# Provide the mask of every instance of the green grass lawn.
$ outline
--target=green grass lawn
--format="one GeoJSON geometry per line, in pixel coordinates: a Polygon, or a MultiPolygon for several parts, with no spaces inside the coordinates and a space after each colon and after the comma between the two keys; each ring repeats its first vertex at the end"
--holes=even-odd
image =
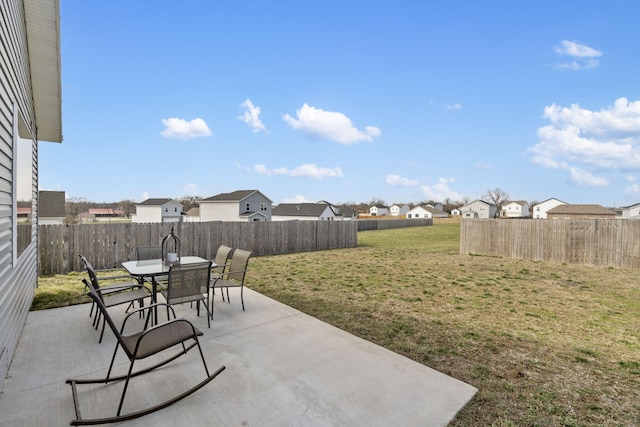
{"type": "MultiPolygon", "coordinates": [[[[640,298],[639,273],[635,271],[546,263],[490,257],[459,255],[459,225],[446,225],[360,232],[358,248],[252,258],[246,286],[313,316],[477,387],[480,392],[460,413],[453,425],[537,426],[640,425],[640,298]]],[[[85,301],[79,274],[41,279],[33,309],[85,301]]]]}

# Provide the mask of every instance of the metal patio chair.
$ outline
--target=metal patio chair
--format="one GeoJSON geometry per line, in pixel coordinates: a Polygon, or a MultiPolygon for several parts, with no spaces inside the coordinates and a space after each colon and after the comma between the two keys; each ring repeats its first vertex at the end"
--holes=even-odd
{"type": "MultiPolygon", "coordinates": [[[[214,260],[215,266],[212,267],[210,282],[207,286],[206,290],[208,301],[209,307],[211,307],[211,298],[213,298],[213,287],[210,285],[217,280],[222,278],[224,274],[228,269],[230,265],[230,260],[233,248],[223,245],[221,245],[218,249],[214,260]]],[[[223,299],[224,301],[224,294],[223,299]]]]}
{"type": "Polygon", "coordinates": [[[210,327],[211,314],[209,310],[207,298],[208,298],[207,287],[210,281],[211,271],[211,261],[188,264],[178,264],[171,266],[168,274],[167,289],[160,290],[169,305],[197,302],[197,314],[200,315],[200,303],[202,303],[207,313],[207,317],[208,327],[210,327]]]}
{"type": "MultiPolygon", "coordinates": [[[[76,417],[70,425],[90,425],[112,423],[138,418],[169,406],[187,397],[207,384],[225,369],[224,365],[210,375],[198,338],[203,334],[188,321],[184,319],[175,319],[150,327],[149,322],[153,305],[133,311],[126,316],[120,330],[116,327],[107,310],[99,293],[89,282],[90,289],[89,294],[116,337],[117,341],[106,378],[96,379],[69,379],[65,382],[71,385],[76,417]],[[122,409],[130,379],[149,372],[170,362],[185,354],[194,347],[198,348],[206,373],[206,378],[188,390],[164,402],[145,409],[133,412],[122,414],[122,409]],[[117,411],[115,416],[103,418],[86,419],[82,418],[78,397],[77,385],[86,384],[106,384],[121,380],[125,381],[117,411]],[[133,370],[135,362],[169,349],[177,345],[182,345],[178,352],[164,360],[154,365],[135,372],[133,370]],[[128,335],[123,335],[126,324],[130,317],[136,313],[145,310],[149,310],[142,330],[128,335]],[[119,347],[122,348],[130,362],[127,374],[114,377],[110,377],[119,347]]],[[[161,386],[166,386],[163,380],[161,386]]],[[[167,310],[174,310],[168,306],[167,310]]]]}
{"type": "MultiPolygon", "coordinates": [[[[136,247],[137,260],[162,259],[162,248],[161,244],[156,246],[142,246],[136,247]]],[[[167,275],[158,276],[151,278],[144,278],[144,281],[151,283],[154,281],[156,282],[156,287],[161,289],[166,288],[167,284],[167,275]]]]}
{"type": "MultiPolygon", "coordinates": [[[[132,281],[132,286],[128,289],[122,289],[118,292],[113,292],[106,295],[102,293],[102,289],[100,286],[99,281],[92,268],[87,268],[91,280],[83,279],[86,288],[95,289],[99,297],[103,302],[106,307],[113,307],[124,304],[128,304],[127,312],[131,309],[136,301],[138,302],[140,307],[144,307],[144,298],[151,298],[151,294],[147,288],[142,285],[132,281]]],[[[101,312],[96,309],[93,325],[97,330],[102,319],[102,328],[99,340],[100,344],[102,341],[106,324],[101,312]]]]}
{"type": "MultiPolygon", "coordinates": [[[[104,296],[129,290],[139,288],[140,284],[131,280],[131,276],[126,274],[110,275],[107,276],[103,275],[98,275],[95,270],[84,255],[79,254],[79,257],[83,263],[85,269],[91,279],[91,274],[94,274],[100,280],[107,281],[123,279],[130,279],[127,280],[100,286],[101,294],[104,296]],[[90,269],[94,273],[89,273],[90,269]]],[[[89,316],[92,317],[95,306],[93,301],[92,304],[89,316]]],[[[85,285],[85,290],[89,290],[88,289],[85,285]]]]}
{"type": "MultiPolygon", "coordinates": [[[[221,289],[222,294],[226,288],[227,297],[226,300],[230,304],[229,289],[231,287],[239,287],[243,312],[245,310],[243,298],[243,290],[249,259],[251,255],[250,251],[239,249],[235,249],[231,258],[231,262],[228,270],[220,278],[211,281],[211,287],[214,291],[217,288],[221,289]]],[[[211,298],[211,316],[213,317],[214,298],[211,298]]]]}

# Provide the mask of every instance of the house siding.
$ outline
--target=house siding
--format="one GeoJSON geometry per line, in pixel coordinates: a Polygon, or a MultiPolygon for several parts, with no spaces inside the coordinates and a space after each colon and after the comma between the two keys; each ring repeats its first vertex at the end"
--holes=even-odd
{"type": "MultiPolygon", "coordinates": [[[[27,317],[37,283],[37,229],[35,220],[32,229],[32,240],[23,253],[16,259],[14,252],[14,225],[16,221],[14,190],[14,152],[17,135],[17,123],[21,114],[26,130],[35,136],[35,123],[33,99],[31,89],[26,43],[25,14],[22,0],[2,0],[0,4],[0,104],[0,390],[2,388],[5,377],[27,317]]],[[[32,141],[32,195],[34,202],[32,209],[37,209],[37,144],[32,141]]]]}
{"type": "Polygon", "coordinates": [[[537,219],[547,219],[547,212],[557,206],[566,204],[566,203],[554,198],[552,198],[532,206],[531,213],[532,218],[537,219]]]}
{"type": "Polygon", "coordinates": [[[162,211],[160,206],[145,206],[138,205],[136,208],[136,214],[132,220],[132,222],[141,223],[158,223],[162,222],[162,211]]]}
{"type": "Polygon", "coordinates": [[[200,213],[201,221],[205,222],[210,221],[239,221],[239,207],[238,202],[204,202],[200,201],[200,213]]]}
{"type": "Polygon", "coordinates": [[[258,212],[265,216],[263,220],[271,221],[272,217],[272,205],[271,201],[258,191],[257,191],[239,200],[217,201],[200,201],[200,218],[202,222],[213,221],[253,221],[253,218],[241,217],[241,215],[250,212],[258,212]],[[262,203],[266,204],[266,210],[261,212],[260,207],[262,203]],[[247,203],[249,207],[247,210],[247,203]]]}

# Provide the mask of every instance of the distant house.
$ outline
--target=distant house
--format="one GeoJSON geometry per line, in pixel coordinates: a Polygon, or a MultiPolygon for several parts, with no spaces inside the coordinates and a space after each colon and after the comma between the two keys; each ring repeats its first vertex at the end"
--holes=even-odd
{"type": "Polygon", "coordinates": [[[410,209],[411,208],[407,205],[403,205],[393,204],[389,209],[389,214],[392,216],[405,216],[410,209]]]}
{"type": "Polygon", "coordinates": [[[200,222],[200,208],[198,207],[193,207],[187,211],[183,216],[183,221],[186,222],[200,222]]]}
{"type": "Polygon", "coordinates": [[[31,217],[32,211],[32,201],[17,201],[17,223],[30,223],[32,216],[31,217]]]}
{"type": "Polygon", "coordinates": [[[406,218],[410,219],[427,218],[445,218],[449,216],[447,213],[428,204],[416,206],[407,212],[406,218]]]}
{"type": "Polygon", "coordinates": [[[335,212],[329,204],[321,203],[282,203],[272,208],[272,221],[288,221],[293,220],[314,221],[332,221],[336,219],[335,212]]]}
{"type": "Polygon", "coordinates": [[[354,220],[358,218],[358,212],[355,210],[348,207],[343,206],[341,207],[334,207],[334,211],[336,214],[336,219],[339,220],[354,220]]]}
{"type": "Polygon", "coordinates": [[[93,216],[96,220],[108,218],[116,218],[124,216],[124,211],[120,209],[104,208],[89,208],[88,214],[93,216]]]}
{"type": "Polygon", "coordinates": [[[374,216],[383,216],[388,215],[389,211],[389,208],[383,205],[374,205],[370,207],[369,211],[369,215],[374,216]]]}
{"type": "Polygon", "coordinates": [[[456,208],[455,208],[451,210],[451,214],[452,216],[461,215],[461,213],[460,209],[456,208]]]}
{"type": "Polygon", "coordinates": [[[495,218],[497,210],[497,208],[494,204],[478,199],[463,206],[459,208],[462,218],[495,218]]]}
{"type": "Polygon", "coordinates": [[[599,218],[614,219],[616,215],[615,212],[600,205],[594,204],[562,204],[564,205],[559,205],[547,211],[547,219],[595,219],[599,218]]]}
{"type": "Polygon", "coordinates": [[[556,198],[550,198],[542,202],[536,204],[532,206],[532,210],[531,214],[532,218],[537,219],[547,219],[547,212],[551,209],[555,208],[557,206],[561,205],[565,205],[566,203],[556,198]]]}
{"type": "Polygon", "coordinates": [[[500,217],[505,218],[527,218],[530,216],[529,211],[529,204],[525,201],[522,200],[518,201],[506,201],[502,203],[502,207],[500,213],[500,217]]]}
{"type": "Polygon", "coordinates": [[[151,198],[135,205],[136,209],[136,214],[132,216],[132,223],[157,223],[178,222],[182,218],[183,206],[179,203],[169,198],[151,198]]]}
{"type": "Polygon", "coordinates": [[[622,219],[640,219],[640,203],[639,203],[625,207],[622,208],[622,219]]]}
{"type": "Polygon", "coordinates": [[[246,222],[257,221],[272,221],[272,201],[258,190],[239,190],[229,193],[222,193],[199,201],[200,215],[200,220],[204,222],[209,221],[242,221],[246,222]]]}
{"type": "Polygon", "coordinates": [[[65,191],[40,191],[39,194],[40,202],[38,210],[38,225],[58,225],[63,224],[66,215],[65,206],[65,191]]]}
{"type": "Polygon", "coordinates": [[[325,200],[322,200],[315,203],[320,204],[324,204],[329,206],[332,210],[335,216],[335,220],[342,220],[340,221],[349,220],[353,220],[357,219],[358,215],[357,211],[348,207],[343,206],[341,207],[335,205],[325,200]]]}

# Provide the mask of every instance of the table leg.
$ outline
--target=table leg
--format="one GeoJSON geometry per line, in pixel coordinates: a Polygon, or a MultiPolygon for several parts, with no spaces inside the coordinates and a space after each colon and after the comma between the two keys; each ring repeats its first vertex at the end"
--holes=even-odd
{"type": "MultiPolygon", "coordinates": [[[[157,282],[155,276],[153,276],[152,279],[152,303],[155,304],[157,303],[157,282]]],[[[158,322],[158,317],[157,306],[154,306],[152,324],[154,326],[159,323],[158,322]]]]}

